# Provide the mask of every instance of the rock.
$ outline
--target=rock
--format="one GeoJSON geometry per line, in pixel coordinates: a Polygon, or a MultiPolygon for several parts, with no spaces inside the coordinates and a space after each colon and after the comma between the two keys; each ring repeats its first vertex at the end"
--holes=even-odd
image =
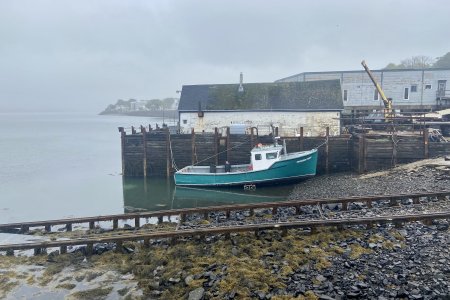
{"type": "Polygon", "coordinates": [[[326,281],[326,278],[320,274],[316,276],[316,280],[320,281],[318,282],[322,282],[326,281]]]}
{"type": "Polygon", "coordinates": [[[201,300],[203,298],[205,291],[205,289],[200,287],[190,292],[189,291],[189,295],[188,300],[201,300]]]}
{"type": "Polygon", "coordinates": [[[335,298],[325,295],[321,294],[317,294],[316,296],[320,299],[318,300],[335,300],[335,298]]]}
{"type": "Polygon", "coordinates": [[[447,231],[449,228],[449,224],[447,223],[440,223],[442,224],[438,224],[436,229],[440,231],[447,231]]]}
{"type": "Polygon", "coordinates": [[[173,284],[178,283],[182,280],[179,278],[169,278],[169,280],[167,280],[171,283],[175,283],[173,284]]]}
{"type": "Polygon", "coordinates": [[[189,286],[192,281],[194,280],[192,275],[189,275],[185,277],[184,281],[187,286],[189,286]]]}
{"type": "Polygon", "coordinates": [[[266,294],[264,292],[260,291],[257,293],[257,295],[260,300],[262,300],[266,299],[266,294]]]}
{"type": "Polygon", "coordinates": [[[413,204],[413,200],[409,198],[407,199],[402,199],[401,202],[402,205],[409,205],[413,204]]]}
{"type": "Polygon", "coordinates": [[[232,255],[237,256],[238,254],[239,253],[237,248],[235,247],[233,247],[231,251],[232,253],[232,255]]]}

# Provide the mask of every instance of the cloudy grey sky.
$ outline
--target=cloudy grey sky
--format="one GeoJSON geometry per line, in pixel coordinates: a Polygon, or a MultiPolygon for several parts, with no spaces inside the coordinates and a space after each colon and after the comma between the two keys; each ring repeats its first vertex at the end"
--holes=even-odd
{"type": "Polygon", "coordinates": [[[0,0],[0,111],[62,111],[69,110],[97,112],[118,99],[144,99],[176,97],[183,84],[231,83],[239,81],[239,72],[244,72],[244,82],[270,82],[280,78],[307,71],[348,70],[361,69],[360,62],[364,58],[373,70],[415,55],[440,56],[450,51],[450,2],[446,0],[381,0],[373,1],[351,0],[332,1],[218,0],[211,1],[181,0],[150,0],[146,1],[104,0],[27,0],[0,0]]]}

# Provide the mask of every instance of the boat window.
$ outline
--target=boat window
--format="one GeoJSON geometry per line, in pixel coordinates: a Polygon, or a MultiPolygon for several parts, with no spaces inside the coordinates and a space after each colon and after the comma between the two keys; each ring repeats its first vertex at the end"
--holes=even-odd
{"type": "Polygon", "coordinates": [[[277,158],[277,152],[269,152],[271,153],[266,153],[266,159],[273,159],[277,158]]]}
{"type": "Polygon", "coordinates": [[[255,154],[255,160],[261,160],[262,158],[261,154],[255,154]]]}

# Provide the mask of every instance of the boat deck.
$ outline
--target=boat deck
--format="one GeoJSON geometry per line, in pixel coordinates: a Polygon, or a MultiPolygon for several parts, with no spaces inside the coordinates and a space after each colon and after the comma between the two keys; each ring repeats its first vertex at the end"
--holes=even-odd
{"type": "MultiPolygon", "coordinates": [[[[225,166],[222,165],[214,167],[215,166],[189,166],[184,168],[180,170],[182,173],[194,173],[209,174],[214,173],[218,174],[222,173],[222,174],[226,173],[225,170],[225,166]]],[[[249,170],[250,164],[244,164],[242,165],[231,165],[231,171],[227,173],[237,173],[248,172],[249,170]]]]}

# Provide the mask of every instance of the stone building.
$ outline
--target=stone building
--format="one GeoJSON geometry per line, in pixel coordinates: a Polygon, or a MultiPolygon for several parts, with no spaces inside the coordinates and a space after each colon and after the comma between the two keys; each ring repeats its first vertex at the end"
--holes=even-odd
{"type": "Polygon", "coordinates": [[[339,80],[329,80],[309,82],[244,83],[241,76],[241,84],[183,85],[178,109],[179,117],[180,131],[186,133],[193,129],[197,132],[210,132],[217,128],[231,127],[237,130],[254,127],[261,134],[267,134],[268,129],[278,127],[279,136],[298,136],[301,126],[305,136],[312,136],[325,135],[326,127],[330,127],[330,135],[338,135],[340,131],[340,116],[343,109],[341,86],[339,80]]]}

